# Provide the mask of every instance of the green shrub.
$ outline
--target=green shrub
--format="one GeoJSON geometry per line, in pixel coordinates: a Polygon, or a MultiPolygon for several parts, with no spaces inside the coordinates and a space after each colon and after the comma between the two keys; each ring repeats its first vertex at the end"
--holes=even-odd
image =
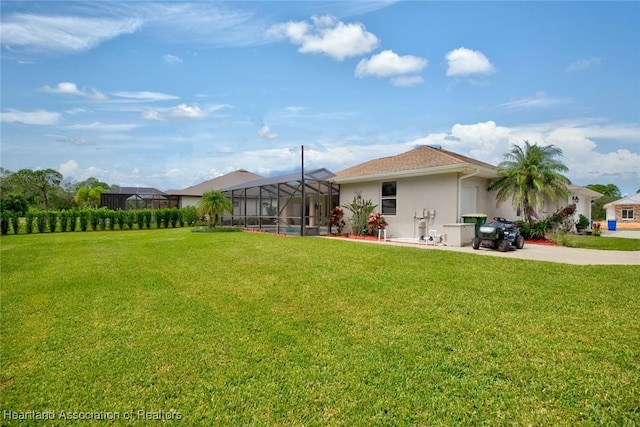
{"type": "Polygon", "coordinates": [[[373,204],[371,200],[365,200],[358,191],[354,196],[352,203],[344,204],[343,207],[351,211],[352,215],[349,221],[351,228],[351,232],[354,234],[363,236],[369,233],[369,215],[374,211],[377,206],[373,204]]]}
{"type": "Polygon", "coordinates": [[[143,210],[136,210],[138,211],[134,211],[134,212],[136,216],[136,221],[139,229],[143,229],[144,228],[145,218],[145,214],[143,210]]]}
{"type": "Polygon", "coordinates": [[[123,230],[126,220],[126,212],[122,210],[119,210],[115,212],[115,222],[117,222],[119,229],[123,230]]]}
{"type": "Polygon", "coordinates": [[[531,222],[523,221],[517,221],[517,224],[523,237],[528,240],[533,239],[544,239],[546,234],[550,231],[550,225],[548,220],[540,220],[531,222]]]}
{"type": "Polygon", "coordinates": [[[74,209],[69,211],[69,228],[72,232],[76,230],[77,225],[77,221],[79,213],[77,210],[74,209]]]}
{"type": "Polygon", "coordinates": [[[98,210],[94,209],[89,209],[89,221],[91,225],[92,230],[97,231],[100,221],[100,213],[98,210]]]}
{"type": "Polygon", "coordinates": [[[171,224],[172,228],[175,228],[179,221],[181,217],[179,210],[176,208],[170,208],[172,209],[168,209],[168,217],[169,221],[171,224]]]}
{"type": "Polygon", "coordinates": [[[117,216],[116,211],[112,210],[106,210],[105,214],[108,225],[110,230],[114,230],[115,228],[117,216]]]}
{"type": "Polygon", "coordinates": [[[61,232],[66,232],[68,228],[69,218],[69,214],[67,210],[64,210],[60,211],[59,216],[60,228],[61,232]]]}
{"type": "Polygon", "coordinates": [[[125,221],[129,230],[133,229],[133,227],[135,216],[135,212],[129,211],[123,211],[125,214],[125,221]]]}
{"type": "Polygon", "coordinates": [[[156,210],[154,214],[155,224],[156,224],[156,228],[161,228],[163,216],[164,215],[162,210],[156,210]]]}
{"type": "Polygon", "coordinates": [[[79,213],[79,218],[81,231],[87,231],[88,226],[90,218],[91,215],[89,210],[87,209],[82,209],[79,213]]]}
{"type": "Polygon", "coordinates": [[[181,214],[183,222],[187,224],[188,226],[192,226],[195,225],[199,218],[196,207],[194,206],[188,206],[181,209],[181,214]]]}
{"type": "Polygon", "coordinates": [[[34,215],[36,219],[36,225],[39,233],[46,233],[47,217],[46,212],[42,211],[35,211],[34,215]]]}
{"type": "Polygon", "coordinates": [[[12,227],[14,231],[14,234],[18,234],[19,233],[20,221],[20,214],[18,213],[13,213],[12,217],[10,219],[12,227]]]}
{"type": "Polygon", "coordinates": [[[3,236],[4,235],[8,234],[10,223],[10,219],[13,215],[13,213],[9,211],[4,211],[0,216],[0,232],[3,236]]]}
{"type": "Polygon", "coordinates": [[[53,233],[56,231],[57,226],[58,212],[54,211],[48,211],[46,214],[47,224],[48,222],[48,227],[50,232],[53,233]]]}
{"type": "Polygon", "coordinates": [[[33,225],[35,217],[34,212],[30,210],[25,214],[25,222],[26,232],[30,235],[33,231],[33,225]]]}

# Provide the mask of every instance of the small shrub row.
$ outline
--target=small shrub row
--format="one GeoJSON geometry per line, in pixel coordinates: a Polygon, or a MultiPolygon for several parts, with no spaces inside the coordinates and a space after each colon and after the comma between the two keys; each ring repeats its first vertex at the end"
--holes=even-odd
{"type": "Polygon", "coordinates": [[[150,229],[154,220],[156,228],[181,227],[195,225],[200,219],[194,205],[180,209],[176,208],[157,209],[153,211],[149,209],[131,210],[111,210],[106,208],[52,211],[31,210],[27,211],[22,222],[20,216],[10,211],[3,212],[0,216],[0,230],[2,234],[7,234],[12,230],[14,234],[23,233],[31,234],[35,231],[40,233],[61,231],[60,232],[76,231],[79,227],[79,231],[115,230],[150,229]]]}

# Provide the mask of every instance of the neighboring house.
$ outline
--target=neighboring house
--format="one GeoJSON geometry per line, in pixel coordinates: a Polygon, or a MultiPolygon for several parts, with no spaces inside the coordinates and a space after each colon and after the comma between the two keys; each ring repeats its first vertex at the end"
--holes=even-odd
{"type": "Polygon", "coordinates": [[[607,221],[610,224],[609,229],[622,228],[640,228],[640,194],[635,194],[603,205],[606,212],[607,221]]]}
{"type": "MultiPolygon", "coordinates": [[[[467,244],[473,236],[474,230],[469,230],[464,218],[477,214],[486,215],[488,221],[495,217],[501,217],[512,220],[518,219],[519,214],[509,201],[497,204],[495,191],[488,190],[490,183],[499,178],[497,167],[435,146],[425,145],[395,156],[376,159],[339,171],[333,181],[340,184],[340,205],[351,202],[356,193],[377,205],[376,211],[380,211],[388,223],[387,236],[414,238],[434,234],[446,236],[456,244],[467,244]]],[[[590,218],[591,199],[601,196],[597,192],[570,184],[568,200],[559,200],[555,203],[545,203],[546,211],[539,213],[544,217],[552,214],[560,207],[576,202],[578,213],[583,213],[590,218]]]]}
{"type": "MultiPolygon", "coordinates": [[[[570,193],[566,200],[558,201],[554,208],[565,206],[569,204],[576,204],[576,210],[574,214],[576,219],[582,214],[591,220],[592,208],[592,202],[602,196],[602,194],[588,188],[572,184],[569,184],[567,187],[570,193]]],[[[553,211],[547,213],[549,214],[553,213],[553,211]]]]}
{"type": "Polygon", "coordinates": [[[190,206],[195,206],[202,197],[203,193],[213,190],[220,190],[224,188],[241,184],[247,182],[262,179],[263,176],[241,169],[189,187],[182,190],[169,190],[165,192],[178,200],[176,205],[180,208],[190,206]]]}
{"type": "Polygon", "coordinates": [[[158,209],[172,207],[176,206],[176,200],[171,198],[168,194],[161,191],[155,188],[147,187],[119,187],[119,188],[101,193],[101,205],[110,209],[117,210],[146,209],[158,209]]]}

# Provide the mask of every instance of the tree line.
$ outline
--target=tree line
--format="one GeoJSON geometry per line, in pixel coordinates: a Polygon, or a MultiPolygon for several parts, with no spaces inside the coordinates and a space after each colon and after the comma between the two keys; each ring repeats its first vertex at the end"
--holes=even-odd
{"type": "Polygon", "coordinates": [[[8,211],[24,217],[29,210],[66,210],[100,206],[100,197],[102,192],[118,188],[118,185],[111,185],[92,177],[79,183],[71,178],[64,178],[61,173],[53,169],[36,170],[24,169],[14,172],[0,167],[0,212],[8,211]]]}

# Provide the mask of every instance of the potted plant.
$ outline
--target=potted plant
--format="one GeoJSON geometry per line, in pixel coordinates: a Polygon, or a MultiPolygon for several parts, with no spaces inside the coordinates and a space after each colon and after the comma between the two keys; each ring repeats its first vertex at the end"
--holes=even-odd
{"type": "Polygon", "coordinates": [[[577,233],[581,233],[582,232],[589,227],[589,223],[590,223],[589,219],[584,215],[580,213],[578,220],[575,224],[577,233]]]}

